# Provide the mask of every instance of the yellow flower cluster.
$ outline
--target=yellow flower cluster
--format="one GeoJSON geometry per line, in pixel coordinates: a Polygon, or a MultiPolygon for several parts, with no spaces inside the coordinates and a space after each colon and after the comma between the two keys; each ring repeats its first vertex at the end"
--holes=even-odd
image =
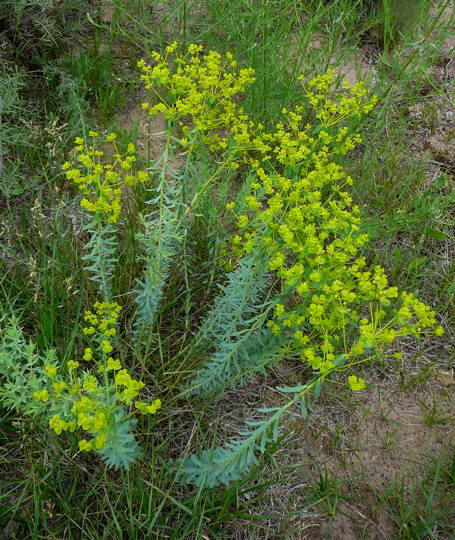
{"type": "MultiPolygon", "coordinates": [[[[88,336],[91,336],[97,334],[102,337],[102,341],[107,341],[103,338],[110,338],[116,335],[116,329],[115,329],[119,315],[121,311],[121,306],[116,303],[95,302],[94,307],[94,312],[87,310],[84,313],[84,320],[88,325],[83,328],[83,333],[88,336]]],[[[85,349],[85,353],[89,356],[88,360],[90,360],[92,354],[90,349],[85,349]]]]}
{"type": "Polygon", "coordinates": [[[305,94],[308,100],[316,112],[316,117],[325,128],[338,124],[352,116],[358,116],[369,113],[377,104],[377,97],[373,96],[371,100],[366,101],[367,92],[364,83],[360,81],[352,85],[345,81],[341,89],[336,93],[336,100],[333,99],[334,92],[332,90],[336,74],[335,70],[328,70],[325,74],[311,80],[305,87],[305,94]]]}
{"type": "Polygon", "coordinates": [[[75,153],[73,159],[64,163],[62,167],[68,180],[72,181],[82,192],[84,197],[79,204],[88,211],[106,219],[110,223],[117,223],[121,210],[121,198],[122,188],[126,185],[133,186],[137,184],[147,182],[150,177],[146,171],[141,170],[133,172],[134,164],[137,160],[137,151],[135,145],[130,142],[125,153],[121,154],[116,143],[117,136],[114,132],[102,137],[98,132],[90,131],[89,136],[90,140],[86,144],[80,136],[75,139],[75,153]],[[106,151],[110,145],[111,151],[106,151]]]}
{"type": "Polygon", "coordinates": [[[175,43],[168,47],[164,56],[156,51],[152,53],[153,66],[141,59],[137,65],[142,72],[141,79],[145,84],[145,88],[152,90],[157,102],[152,105],[146,101],[142,106],[151,116],[161,113],[167,119],[179,124],[183,132],[181,143],[185,146],[190,145],[188,123],[190,123],[195,133],[214,150],[227,148],[226,135],[219,131],[229,129],[247,119],[242,110],[234,98],[255,80],[253,68],[239,68],[231,53],[223,56],[213,50],[202,55],[202,46],[191,44],[183,55],[174,54],[178,45],[175,43]]]}
{"type": "MultiPolygon", "coordinates": [[[[116,328],[121,308],[117,303],[106,303],[96,302],[93,310],[84,311],[84,321],[89,324],[83,328],[83,333],[94,341],[94,346],[85,348],[83,358],[85,362],[93,361],[96,368],[96,375],[92,374],[89,369],[79,373],[80,362],[71,359],[67,364],[70,376],[69,380],[58,376],[57,367],[49,364],[43,367],[49,381],[48,387],[34,393],[34,398],[39,401],[49,403],[52,414],[48,425],[58,434],[79,429],[91,435],[91,439],[82,438],[78,446],[82,450],[101,450],[109,440],[109,435],[119,409],[132,406],[133,401],[144,387],[144,382],[135,379],[123,368],[119,359],[113,358],[110,354],[113,350],[113,341],[116,335],[116,328]]],[[[134,404],[134,408],[144,414],[155,414],[161,406],[161,401],[157,399],[150,403],[138,400],[134,404]]]]}

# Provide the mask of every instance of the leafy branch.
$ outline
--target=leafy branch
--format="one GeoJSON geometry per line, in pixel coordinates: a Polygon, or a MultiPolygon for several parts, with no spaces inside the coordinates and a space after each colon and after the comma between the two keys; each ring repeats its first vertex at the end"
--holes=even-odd
{"type": "Polygon", "coordinates": [[[161,171],[158,186],[153,190],[156,195],[145,203],[150,207],[158,208],[151,211],[142,217],[143,229],[140,239],[143,253],[144,273],[142,279],[137,279],[134,291],[136,304],[135,339],[137,344],[146,341],[152,327],[163,295],[163,291],[169,276],[171,264],[177,252],[183,238],[186,221],[179,219],[181,204],[180,199],[182,182],[179,174],[170,182],[166,176],[167,150],[162,157],[164,164],[160,166],[161,171]]]}
{"type": "Polygon", "coordinates": [[[295,405],[300,403],[301,415],[305,418],[311,408],[308,402],[308,394],[312,391],[317,398],[326,375],[320,375],[305,385],[278,388],[282,393],[295,395],[281,407],[263,408],[258,409],[260,413],[271,414],[266,419],[246,422],[247,429],[239,432],[240,438],[228,442],[226,446],[204,451],[200,456],[193,455],[180,461],[176,477],[178,482],[193,484],[199,487],[212,487],[220,485],[226,485],[233,481],[240,479],[250,471],[253,466],[259,463],[257,454],[261,455],[265,453],[268,444],[278,440],[280,433],[279,427],[282,417],[295,405]]]}
{"type": "Polygon", "coordinates": [[[95,217],[83,228],[90,233],[90,240],[85,247],[90,251],[81,258],[89,265],[85,268],[89,273],[90,279],[98,284],[103,298],[107,301],[112,298],[112,281],[114,274],[116,262],[117,240],[115,228],[110,224],[103,224],[99,218],[95,217]]]}

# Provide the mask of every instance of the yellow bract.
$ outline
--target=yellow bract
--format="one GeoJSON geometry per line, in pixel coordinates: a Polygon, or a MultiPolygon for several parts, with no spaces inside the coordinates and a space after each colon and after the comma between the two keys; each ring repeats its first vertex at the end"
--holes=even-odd
{"type": "Polygon", "coordinates": [[[365,389],[366,385],[365,380],[355,375],[352,375],[348,377],[348,384],[351,390],[355,392],[358,391],[365,389]]]}
{"type": "Polygon", "coordinates": [[[156,400],[150,404],[144,403],[145,402],[136,401],[135,406],[141,413],[146,414],[156,414],[156,413],[161,407],[161,401],[158,399],[156,400]]]}
{"type": "Polygon", "coordinates": [[[45,389],[38,391],[34,392],[33,397],[38,401],[46,402],[49,398],[49,393],[47,389],[45,389]]]}
{"type": "Polygon", "coordinates": [[[68,361],[67,364],[68,368],[71,370],[77,369],[79,366],[79,362],[71,360],[72,361],[68,361]]]}
{"type": "Polygon", "coordinates": [[[54,366],[49,364],[44,366],[44,370],[47,375],[52,378],[56,376],[57,372],[57,368],[54,366]]]}

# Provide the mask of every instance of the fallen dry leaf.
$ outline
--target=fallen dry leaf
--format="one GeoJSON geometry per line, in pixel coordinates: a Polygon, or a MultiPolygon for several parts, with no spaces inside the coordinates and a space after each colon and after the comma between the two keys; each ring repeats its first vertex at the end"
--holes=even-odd
{"type": "Polygon", "coordinates": [[[453,385],[455,385],[455,374],[453,369],[449,371],[447,371],[439,369],[434,369],[433,372],[434,377],[437,381],[446,386],[453,385]]]}

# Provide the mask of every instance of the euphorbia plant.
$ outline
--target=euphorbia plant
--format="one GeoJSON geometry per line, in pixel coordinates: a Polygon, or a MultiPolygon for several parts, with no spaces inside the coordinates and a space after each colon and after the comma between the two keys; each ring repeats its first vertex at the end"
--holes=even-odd
{"type": "Polygon", "coordinates": [[[278,439],[280,418],[298,403],[305,417],[312,395],[319,395],[322,383],[334,381],[334,374],[345,374],[347,384],[352,391],[364,390],[366,384],[356,371],[358,366],[387,353],[392,343],[400,337],[443,332],[436,324],[435,313],[411,294],[390,286],[382,266],[369,269],[362,250],[368,242],[368,235],[363,232],[359,208],[353,204],[349,191],[354,181],[343,168],[342,159],[362,141],[355,125],[375,108],[377,97],[368,95],[363,83],[335,85],[336,73],[332,70],[303,84],[303,103],[282,111],[283,119],[271,131],[249,118],[233,95],[255,80],[252,70],[240,70],[230,55],[222,56],[211,51],[203,55],[201,48],[191,45],[183,55],[175,54],[176,45],[170,47],[164,57],[157,53],[153,54],[154,65],[139,62],[146,88],[160,99],[153,105],[143,104],[152,116],[162,112],[179,135],[181,147],[194,149],[204,145],[220,159],[229,160],[233,169],[240,168],[247,180],[241,196],[227,205],[236,223],[237,231],[224,245],[226,264],[232,269],[227,282],[195,339],[213,351],[186,390],[192,393],[219,393],[223,387],[241,382],[248,376],[286,357],[299,358],[312,375],[302,374],[302,384],[295,387],[277,389],[293,396],[281,406],[261,410],[266,419],[249,423],[241,438],[228,442],[226,446],[180,462],[178,477],[181,481],[212,486],[239,478],[257,461],[257,453],[264,451],[268,441],[278,439]]]}

